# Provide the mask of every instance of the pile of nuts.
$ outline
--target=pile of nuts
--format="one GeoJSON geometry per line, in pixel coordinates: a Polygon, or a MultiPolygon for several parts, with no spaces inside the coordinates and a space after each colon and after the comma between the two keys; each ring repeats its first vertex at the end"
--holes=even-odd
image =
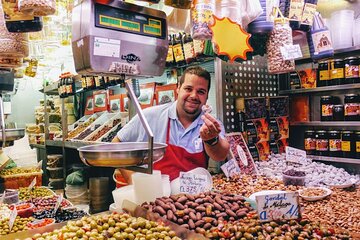
{"type": "Polygon", "coordinates": [[[306,188],[302,190],[301,191],[301,195],[306,197],[310,197],[323,196],[327,193],[326,192],[324,189],[318,188],[306,188]]]}
{"type": "Polygon", "coordinates": [[[32,238],[28,238],[25,240],[42,239],[42,240],[49,239],[153,239],[176,240],[181,240],[176,235],[168,226],[164,226],[159,223],[147,220],[143,218],[138,218],[132,217],[126,214],[108,214],[104,215],[99,215],[86,217],[82,217],[80,220],[67,222],[65,226],[60,229],[57,229],[52,232],[41,234],[35,234],[32,238]]]}
{"type": "Polygon", "coordinates": [[[302,212],[302,216],[308,218],[313,221],[319,221],[326,224],[342,229],[346,229],[352,233],[359,234],[360,239],[360,189],[356,189],[353,191],[346,191],[339,189],[333,188],[331,196],[321,201],[311,202],[305,201],[301,202],[304,207],[302,212]]]}
{"type": "Polygon", "coordinates": [[[295,186],[285,186],[282,181],[270,178],[259,176],[256,179],[256,176],[242,175],[244,176],[237,176],[231,179],[226,179],[224,175],[220,174],[213,177],[213,188],[221,192],[227,192],[241,195],[247,197],[256,192],[264,190],[280,190],[295,191],[299,188],[295,186]]]}
{"type": "Polygon", "coordinates": [[[248,203],[246,203],[244,198],[240,196],[226,193],[222,194],[214,192],[208,192],[195,195],[186,194],[184,195],[172,195],[169,197],[156,198],[155,202],[141,204],[143,207],[159,214],[169,220],[189,229],[194,230],[199,233],[203,233],[210,228],[218,225],[219,221],[234,221],[244,217],[252,210],[248,203]]]}

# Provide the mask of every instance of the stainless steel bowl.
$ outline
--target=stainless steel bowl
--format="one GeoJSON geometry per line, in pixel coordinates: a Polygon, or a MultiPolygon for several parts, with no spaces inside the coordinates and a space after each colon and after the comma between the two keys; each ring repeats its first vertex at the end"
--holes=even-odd
{"type": "MultiPolygon", "coordinates": [[[[86,146],[78,148],[79,154],[81,159],[85,164],[90,166],[107,167],[115,167],[136,166],[141,165],[147,163],[149,147],[147,142],[124,142],[120,143],[111,143],[94,145],[86,146]]],[[[163,157],[167,144],[159,143],[153,143],[153,161],[157,161],[163,157]]]]}
{"type": "MultiPolygon", "coordinates": [[[[8,142],[20,139],[20,138],[24,137],[25,133],[25,129],[23,128],[18,128],[14,129],[5,129],[6,142],[8,142]]],[[[0,143],[2,140],[2,132],[0,129],[0,143]]]]}

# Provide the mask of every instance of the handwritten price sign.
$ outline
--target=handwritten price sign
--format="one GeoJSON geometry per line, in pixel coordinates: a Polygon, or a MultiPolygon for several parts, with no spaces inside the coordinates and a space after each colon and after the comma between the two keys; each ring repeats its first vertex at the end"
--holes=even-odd
{"type": "Polygon", "coordinates": [[[240,168],[238,164],[235,159],[232,159],[230,160],[221,166],[222,171],[223,171],[227,178],[231,177],[235,175],[239,175],[241,172],[240,168]]]}
{"type": "Polygon", "coordinates": [[[256,200],[258,208],[258,214],[261,222],[268,222],[273,220],[288,219],[297,219],[301,217],[299,199],[297,192],[285,192],[287,193],[272,194],[256,196],[256,200]]]}
{"type": "Polygon", "coordinates": [[[180,181],[180,192],[184,193],[193,194],[197,194],[206,191],[211,190],[209,189],[210,184],[206,175],[196,174],[181,172],[180,173],[179,179],[180,181]]]}
{"type": "Polygon", "coordinates": [[[286,161],[289,162],[297,163],[302,164],[303,161],[306,157],[306,152],[302,150],[294,148],[288,146],[287,145],[285,149],[286,153],[286,161]]]}

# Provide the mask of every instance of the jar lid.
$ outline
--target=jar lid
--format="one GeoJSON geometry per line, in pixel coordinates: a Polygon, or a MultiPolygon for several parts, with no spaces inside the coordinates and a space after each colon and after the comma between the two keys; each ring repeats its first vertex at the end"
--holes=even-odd
{"type": "Polygon", "coordinates": [[[341,62],[345,60],[342,59],[333,59],[334,62],[341,62]]]}
{"type": "Polygon", "coordinates": [[[332,130],[328,132],[331,134],[339,134],[340,132],[336,130],[332,130]]]}
{"type": "Polygon", "coordinates": [[[317,130],[316,133],[326,133],[326,131],[324,130],[317,130]]]}
{"type": "Polygon", "coordinates": [[[316,131],[312,130],[306,130],[305,133],[314,133],[316,131]]]}
{"type": "Polygon", "coordinates": [[[333,98],[333,96],[321,96],[321,99],[333,98]]]}
{"type": "Polygon", "coordinates": [[[317,62],[320,64],[328,64],[328,60],[323,60],[321,61],[317,62]]]}
{"type": "Polygon", "coordinates": [[[341,104],[339,105],[335,105],[332,107],[339,107],[343,108],[343,105],[341,104]]]}
{"type": "Polygon", "coordinates": [[[348,57],[343,60],[348,60],[359,59],[359,57],[351,56],[352,57],[348,57]]]}
{"type": "Polygon", "coordinates": [[[355,97],[360,95],[354,94],[345,94],[345,97],[355,97]]]}
{"type": "Polygon", "coordinates": [[[353,131],[351,131],[345,130],[347,131],[342,131],[342,134],[353,134],[353,131]]]}

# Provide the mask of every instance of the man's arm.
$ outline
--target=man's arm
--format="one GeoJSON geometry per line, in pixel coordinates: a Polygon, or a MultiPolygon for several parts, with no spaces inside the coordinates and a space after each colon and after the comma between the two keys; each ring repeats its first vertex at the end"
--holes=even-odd
{"type": "Polygon", "coordinates": [[[221,131],[221,126],[219,122],[212,116],[209,114],[205,114],[201,117],[204,121],[203,125],[200,129],[200,136],[204,142],[205,150],[209,157],[214,160],[217,161],[221,161],[225,160],[230,148],[230,145],[227,140],[219,135],[221,131]]]}

